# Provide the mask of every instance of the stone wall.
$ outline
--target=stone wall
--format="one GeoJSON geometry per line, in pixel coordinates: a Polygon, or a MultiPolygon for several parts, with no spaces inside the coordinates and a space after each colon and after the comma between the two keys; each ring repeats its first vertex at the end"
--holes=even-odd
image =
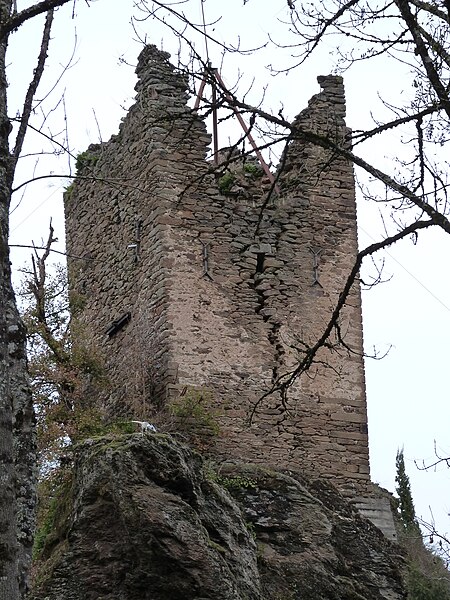
{"type": "MultiPolygon", "coordinates": [[[[123,415],[150,418],[155,407],[193,397],[205,401],[221,428],[212,450],[217,454],[243,457],[288,468],[318,471],[351,493],[369,480],[367,425],[363,361],[360,289],[355,286],[338,322],[345,345],[332,338],[330,346],[321,350],[314,365],[290,388],[286,407],[277,392],[258,402],[282,374],[292,369],[324,330],[357,253],[355,192],[352,166],[343,159],[292,135],[277,172],[280,193],[268,197],[270,184],[250,157],[246,162],[232,153],[229,165],[216,175],[206,157],[210,140],[203,122],[187,105],[187,84],[168,62],[168,55],[149,45],[139,58],[136,102],[121,125],[119,134],[103,145],[89,148],[71,192],[65,198],[68,255],[83,257],[69,260],[71,289],[83,298],[82,322],[102,349],[111,386],[103,401],[111,416],[123,415]],[[257,403],[251,425],[248,418],[257,403]]],[[[295,120],[300,129],[327,135],[340,143],[346,137],[344,88],[341,77],[319,77],[321,90],[295,120]]]]}

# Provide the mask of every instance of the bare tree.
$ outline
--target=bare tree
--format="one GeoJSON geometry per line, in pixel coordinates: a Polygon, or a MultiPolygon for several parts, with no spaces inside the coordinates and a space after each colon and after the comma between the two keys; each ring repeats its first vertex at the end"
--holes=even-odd
{"type": "Polygon", "coordinates": [[[1,462],[0,481],[0,600],[18,600],[26,591],[34,528],[36,465],[34,418],[27,372],[25,349],[25,330],[18,312],[11,281],[11,272],[8,243],[9,229],[9,215],[16,165],[22,150],[33,107],[34,97],[44,71],[50,40],[50,34],[55,8],[65,4],[70,0],[44,0],[18,12],[15,0],[0,0],[0,7],[0,458],[1,462]],[[6,56],[10,36],[25,22],[44,13],[46,14],[40,50],[32,78],[27,91],[19,121],[18,130],[12,150],[9,139],[12,128],[7,112],[7,95],[6,56]]]}

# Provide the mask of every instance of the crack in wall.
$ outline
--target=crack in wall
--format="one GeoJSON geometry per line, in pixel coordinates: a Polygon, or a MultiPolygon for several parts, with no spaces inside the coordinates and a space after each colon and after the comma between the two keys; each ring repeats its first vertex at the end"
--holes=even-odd
{"type": "MultiPolygon", "coordinates": [[[[273,306],[268,305],[266,297],[263,290],[259,287],[264,280],[264,265],[265,253],[257,253],[256,268],[253,277],[252,286],[256,293],[257,297],[257,305],[255,311],[257,315],[261,316],[264,322],[268,322],[272,315],[268,312],[264,313],[265,308],[273,310],[273,306]]],[[[284,363],[283,357],[286,352],[281,341],[279,332],[282,324],[278,321],[272,321],[268,335],[268,339],[273,349],[273,355],[274,363],[272,367],[272,384],[276,382],[280,374],[280,368],[284,363]]]]}
{"type": "Polygon", "coordinates": [[[256,314],[262,317],[264,322],[268,322],[270,315],[268,314],[263,314],[262,311],[266,308],[266,299],[264,295],[263,290],[258,287],[263,280],[259,275],[264,271],[258,271],[258,268],[254,274],[253,279],[253,283],[251,284],[257,295],[257,306],[255,310],[256,314]]]}
{"type": "Polygon", "coordinates": [[[269,342],[270,342],[274,349],[274,364],[272,370],[272,384],[274,384],[278,379],[280,375],[280,367],[282,367],[284,363],[283,357],[285,353],[283,345],[281,341],[279,332],[282,324],[278,322],[274,322],[268,335],[269,342]]]}

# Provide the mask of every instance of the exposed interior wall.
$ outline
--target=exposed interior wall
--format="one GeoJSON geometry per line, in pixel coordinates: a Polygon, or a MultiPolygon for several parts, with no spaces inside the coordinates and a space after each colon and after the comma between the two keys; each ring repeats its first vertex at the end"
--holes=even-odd
{"type": "MultiPolygon", "coordinates": [[[[280,194],[266,201],[270,184],[261,173],[236,160],[228,166],[236,179],[222,193],[206,156],[210,140],[202,120],[187,107],[187,84],[168,62],[168,56],[149,45],[139,58],[136,102],[121,125],[119,134],[100,147],[89,149],[86,164],[65,200],[68,253],[82,258],[69,261],[71,287],[85,299],[81,318],[102,350],[111,385],[102,401],[111,415],[147,416],[156,406],[182,395],[186,389],[208,390],[208,402],[221,428],[213,452],[296,469],[300,467],[321,473],[352,493],[369,481],[367,422],[362,345],[360,288],[354,287],[340,319],[340,331],[346,346],[337,342],[319,352],[317,362],[290,388],[286,408],[277,392],[258,402],[280,376],[294,368],[305,349],[323,332],[357,254],[355,193],[352,167],[347,161],[299,137],[291,139],[281,162],[279,177],[280,194]],[[251,426],[247,420],[257,402],[251,426]]],[[[348,132],[344,122],[345,104],[342,78],[331,76],[319,78],[321,90],[295,120],[299,128],[341,141],[348,132]]]]}

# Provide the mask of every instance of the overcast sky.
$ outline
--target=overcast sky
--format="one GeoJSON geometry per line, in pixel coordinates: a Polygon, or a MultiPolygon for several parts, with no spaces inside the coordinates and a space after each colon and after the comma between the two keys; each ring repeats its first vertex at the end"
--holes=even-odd
{"type": "MultiPolygon", "coordinates": [[[[450,238],[436,231],[419,233],[417,245],[408,239],[376,258],[385,261],[384,274],[389,281],[363,294],[365,350],[371,355],[374,345],[380,352],[390,347],[389,355],[381,361],[367,360],[366,367],[372,480],[394,491],[395,457],[398,448],[404,446],[405,458],[418,514],[428,521],[430,504],[444,532],[448,526],[444,516],[449,513],[448,486],[449,473],[442,467],[437,473],[417,470],[413,461],[434,461],[434,439],[443,455],[450,454],[448,438],[449,408],[447,375],[450,332],[450,288],[445,257],[449,256],[450,238]]],[[[61,121],[66,118],[70,146],[76,155],[92,143],[107,139],[117,131],[120,120],[133,100],[136,58],[142,46],[130,24],[134,2],[130,0],[92,2],[90,8],[78,0],[75,20],[71,19],[72,3],[58,11],[49,56],[49,67],[37,97],[43,97],[52,88],[75,48],[74,62],[46,102],[53,110],[49,123],[52,133],[62,129],[61,121]],[[66,105],[59,101],[63,91],[66,105]]],[[[291,118],[305,106],[310,96],[319,91],[316,76],[331,72],[336,65],[336,55],[331,41],[306,65],[286,75],[271,76],[266,68],[269,63],[281,68],[291,60],[291,52],[268,47],[248,56],[226,56],[222,65],[220,50],[210,43],[209,50],[214,66],[221,66],[222,78],[231,85],[242,74],[241,89],[245,90],[254,79],[248,101],[258,103],[266,86],[264,105],[291,118]]],[[[204,4],[208,21],[213,21],[225,10],[221,20],[211,28],[211,34],[230,43],[237,42],[239,34],[242,47],[250,48],[266,43],[269,33],[273,39],[285,40],[286,0],[251,0],[242,8],[242,0],[230,0],[226,6],[208,1],[204,4]]],[[[373,125],[372,117],[385,114],[380,98],[401,99],[410,93],[401,83],[406,80],[401,66],[382,61],[361,63],[345,74],[348,123],[355,130],[373,125]]],[[[51,216],[63,250],[62,191],[71,179],[50,179],[29,185],[15,194],[11,224],[11,244],[26,244],[46,237],[51,216]]],[[[39,21],[25,26],[15,36],[8,55],[10,89],[9,112],[12,117],[20,109],[40,41],[39,21]]],[[[389,172],[393,172],[393,158],[404,151],[399,133],[394,132],[389,140],[376,140],[358,153],[389,172]]],[[[383,236],[383,226],[378,207],[359,199],[360,246],[364,247],[383,236]]],[[[16,180],[18,184],[49,168],[56,174],[69,174],[68,159],[64,156],[50,166],[42,157],[32,156],[22,159],[16,180]]],[[[177,45],[168,29],[152,19],[138,25],[138,35],[176,55],[177,45]]],[[[200,22],[200,0],[193,0],[183,8],[200,22]]],[[[14,268],[19,268],[29,257],[28,251],[18,250],[13,252],[14,268]]],[[[38,136],[30,136],[26,151],[33,154],[43,146],[38,136]]],[[[197,38],[197,49],[205,57],[203,42],[197,38]]],[[[373,271],[365,267],[362,278],[367,279],[373,271]]],[[[227,146],[227,131],[220,143],[227,146]]],[[[28,4],[19,0],[19,9],[28,4]]]]}

